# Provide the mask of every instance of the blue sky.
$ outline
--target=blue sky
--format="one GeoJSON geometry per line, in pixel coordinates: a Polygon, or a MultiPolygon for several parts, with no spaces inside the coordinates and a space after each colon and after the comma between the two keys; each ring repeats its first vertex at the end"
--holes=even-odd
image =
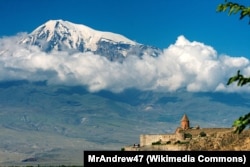
{"type": "MultiPolygon", "coordinates": [[[[62,0],[37,0],[33,1],[27,0],[1,0],[0,3],[1,21],[0,36],[8,36],[17,34],[19,32],[30,32],[40,25],[51,19],[60,19],[69,21],[80,24],[84,24],[97,30],[109,31],[121,34],[140,43],[151,45],[161,48],[165,48],[174,43],[179,35],[183,35],[191,41],[199,41],[211,46],[220,54],[227,54],[233,56],[242,56],[250,58],[250,49],[249,45],[250,31],[250,26],[247,18],[241,21],[239,19],[239,15],[227,17],[227,13],[216,13],[216,8],[219,3],[223,3],[224,0],[171,0],[128,0],[124,1],[120,0],[74,0],[70,1],[62,0]]],[[[237,0],[238,2],[250,7],[250,0],[237,0]]]]}

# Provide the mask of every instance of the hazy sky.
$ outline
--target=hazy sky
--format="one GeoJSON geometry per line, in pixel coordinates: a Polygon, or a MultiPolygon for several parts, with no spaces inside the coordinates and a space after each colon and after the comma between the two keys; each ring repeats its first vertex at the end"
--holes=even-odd
{"type": "MultiPolygon", "coordinates": [[[[115,32],[123,35],[142,44],[152,45],[163,49],[174,43],[179,35],[184,35],[188,40],[201,42],[211,46],[220,54],[228,54],[232,56],[242,56],[250,58],[250,49],[249,45],[250,31],[250,26],[247,18],[241,21],[239,19],[239,15],[227,17],[227,13],[216,13],[217,4],[225,2],[222,0],[133,0],[73,0],[69,1],[63,0],[0,0],[0,18],[1,22],[0,31],[0,36],[9,36],[17,34],[19,32],[30,32],[40,25],[49,20],[56,19],[60,19],[70,21],[74,23],[83,24],[98,30],[115,32]]],[[[236,1],[250,7],[250,0],[238,0],[236,1]]]]}

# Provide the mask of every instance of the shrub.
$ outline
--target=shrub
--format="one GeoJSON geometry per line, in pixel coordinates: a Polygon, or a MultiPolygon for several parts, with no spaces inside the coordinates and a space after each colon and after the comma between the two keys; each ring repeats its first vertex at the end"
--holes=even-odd
{"type": "Polygon", "coordinates": [[[192,134],[188,133],[185,133],[184,136],[184,138],[192,138],[192,134]]]}
{"type": "Polygon", "coordinates": [[[152,145],[161,145],[161,141],[156,141],[158,142],[152,142],[152,145]]]}
{"type": "Polygon", "coordinates": [[[191,142],[187,141],[178,141],[180,140],[177,141],[173,144],[189,144],[191,142]]]}
{"type": "Polygon", "coordinates": [[[174,143],[175,144],[180,144],[181,142],[179,140],[174,143]]]}
{"type": "Polygon", "coordinates": [[[178,144],[189,144],[191,142],[188,141],[184,141],[186,142],[181,142],[178,144]]]}
{"type": "Polygon", "coordinates": [[[205,137],[206,135],[206,133],[202,131],[202,133],[201,131],[199,135],[201,136],[199,137],[205,137]]]}
{"type": "Polygon", "coordinates": [[[121,147],[121,151],[125,151],[125,150],[124,146],[122,149],[121,147]]]}

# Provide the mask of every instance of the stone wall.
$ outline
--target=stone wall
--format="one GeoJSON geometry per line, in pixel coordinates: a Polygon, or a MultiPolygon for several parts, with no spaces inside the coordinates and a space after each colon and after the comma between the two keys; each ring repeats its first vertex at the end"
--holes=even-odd
{"type": "Polygon", "coordinates": [[[158,151],[165,151],[167,150],[174,151],[187,150],[187,145],[180,145],[176,144],[176,145],[169,144],[167,145],[150,145],[141,147],[137,147],[129,146],[124,147],[125,151],[153,151],[151,150],[158,151]]]}
{"type": "Polygon", "coordinates": [[[152,145],[153,142],[156,142],[161,140],[163,142],[171,141],[175,141],[177,137],[176,134],[142,134],[144,135],[140,135],[140,145],[143,146],[152,145]]]}
{"type": "Polygon", "coordinates": [[[219,132],[232,131],[232,128],[203,128],[201,129],[191,129],[185,130],[181,132],[177,132],[174,134],[146,134],[140,135],[140,144],[141,146],[145,146],[152,145],[153,142],[162,141],[160,142],[175,141],[181,140],[180,141],[184,140],[184,133],[189,133],[193,135],[193,137],[199,136],[200,132],[204,132],[208,135],[210,135],[216,132],[218,133],[219,132]]]}
{"type": "Polygon", "coordinates": [[[214,133],[229,131],[233,131],[233,128],[201,128],[199,129],[189,129],[184,131],[184,133],[189,133],[193,135],[193,137],[197,136],[201,133],[199,132],[204,132],[208,135],[210,135],[214,133]]]}

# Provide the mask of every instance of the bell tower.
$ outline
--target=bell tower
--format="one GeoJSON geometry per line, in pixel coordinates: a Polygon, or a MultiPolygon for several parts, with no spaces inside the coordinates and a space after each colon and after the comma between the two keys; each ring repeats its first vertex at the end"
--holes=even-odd
{"type": "Polygon", "coordinates": [[[184,130],[186,130],[190,128],[189,124],[189,120],[186,114],[184,114],[181,120],[181,128],[184,130]]]}

